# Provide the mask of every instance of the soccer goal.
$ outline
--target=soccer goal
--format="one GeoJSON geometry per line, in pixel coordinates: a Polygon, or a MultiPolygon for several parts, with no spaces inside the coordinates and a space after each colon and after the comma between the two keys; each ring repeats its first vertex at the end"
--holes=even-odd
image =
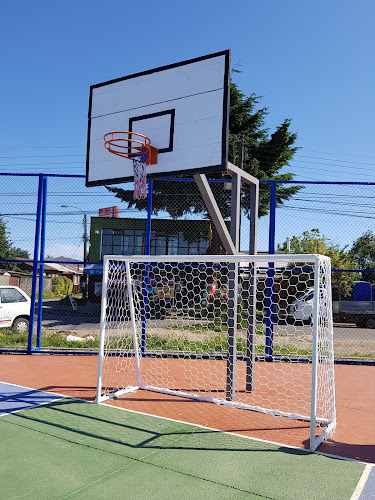
{"type": "Polygon", "coordinates": [[[310,422],[310,449],[314,451],[324,439],[333,433],[336,425],[335,404],[331,283],[330,258],[317,255],[266,255],[258,256],[238,255],[234,256],[135,256],[131,257],[105,256],[104,261],[97,396],[97,402],[119,397],[141,389],[205,401],[282,417],[310,422]]]}

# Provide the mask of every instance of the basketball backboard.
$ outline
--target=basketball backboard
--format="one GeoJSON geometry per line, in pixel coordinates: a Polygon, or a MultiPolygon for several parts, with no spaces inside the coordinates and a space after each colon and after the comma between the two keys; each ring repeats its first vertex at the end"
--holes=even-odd
{"type": "Polygon", "coordinates": [[[90,94],[86,171],[86,185],[91,186],[122,183],[133,180],[133,168],[132,161],[109,153],[104,147],[103,136],[109,132],[122,131],[132,131],[150,137],[152,147],[158,148],[157,165],[147,165],[146,171],[148,178],[211,172],[226,170],[228,151],[228,134],[230,67],[230,50],[216,53],[127,76],[110,81],[91,86],[90,94]]]}

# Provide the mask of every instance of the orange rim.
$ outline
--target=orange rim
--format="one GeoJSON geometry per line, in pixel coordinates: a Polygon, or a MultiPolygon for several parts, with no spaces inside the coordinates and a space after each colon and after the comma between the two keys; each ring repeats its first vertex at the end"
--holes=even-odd
{"type": "Polygon", "coordinates": [[[116,132],[109,132],[104,135],[104,147],[111,153],[123,157],[131,159],[141,155],[142,147],[147,151],[150,151],[151,141],[148,137],[138,133],[126,131],[118,131],[116,132]]]}

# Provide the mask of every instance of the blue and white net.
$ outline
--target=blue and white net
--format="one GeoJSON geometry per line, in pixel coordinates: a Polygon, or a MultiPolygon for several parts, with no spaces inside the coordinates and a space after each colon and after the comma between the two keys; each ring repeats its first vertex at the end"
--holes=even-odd
{"type": "Polygon", "coordinates": [[[142,145],[141,155],[133,158],[134,183],[134,199],[143,199],[147,198],[147,186],[146,163],[149,152],[144,150],[142,145]]]}

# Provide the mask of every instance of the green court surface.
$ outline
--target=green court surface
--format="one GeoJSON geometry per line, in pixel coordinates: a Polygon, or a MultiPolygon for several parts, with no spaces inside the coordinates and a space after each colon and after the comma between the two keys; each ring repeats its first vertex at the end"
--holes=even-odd
{"type": "Polygon", "coordinates": [[[65,498],[94,499],[99,498],[124,499],[186,499],[213,498],[217,499],[244,498],[253,499],[350,499],[365,468],[363,463],[340,460],[191,425],[122,410],[117,408],[72,400],[60,400],[48,404],[1,416],[0,421],[0,498],[61,499],[65,498]]]}

